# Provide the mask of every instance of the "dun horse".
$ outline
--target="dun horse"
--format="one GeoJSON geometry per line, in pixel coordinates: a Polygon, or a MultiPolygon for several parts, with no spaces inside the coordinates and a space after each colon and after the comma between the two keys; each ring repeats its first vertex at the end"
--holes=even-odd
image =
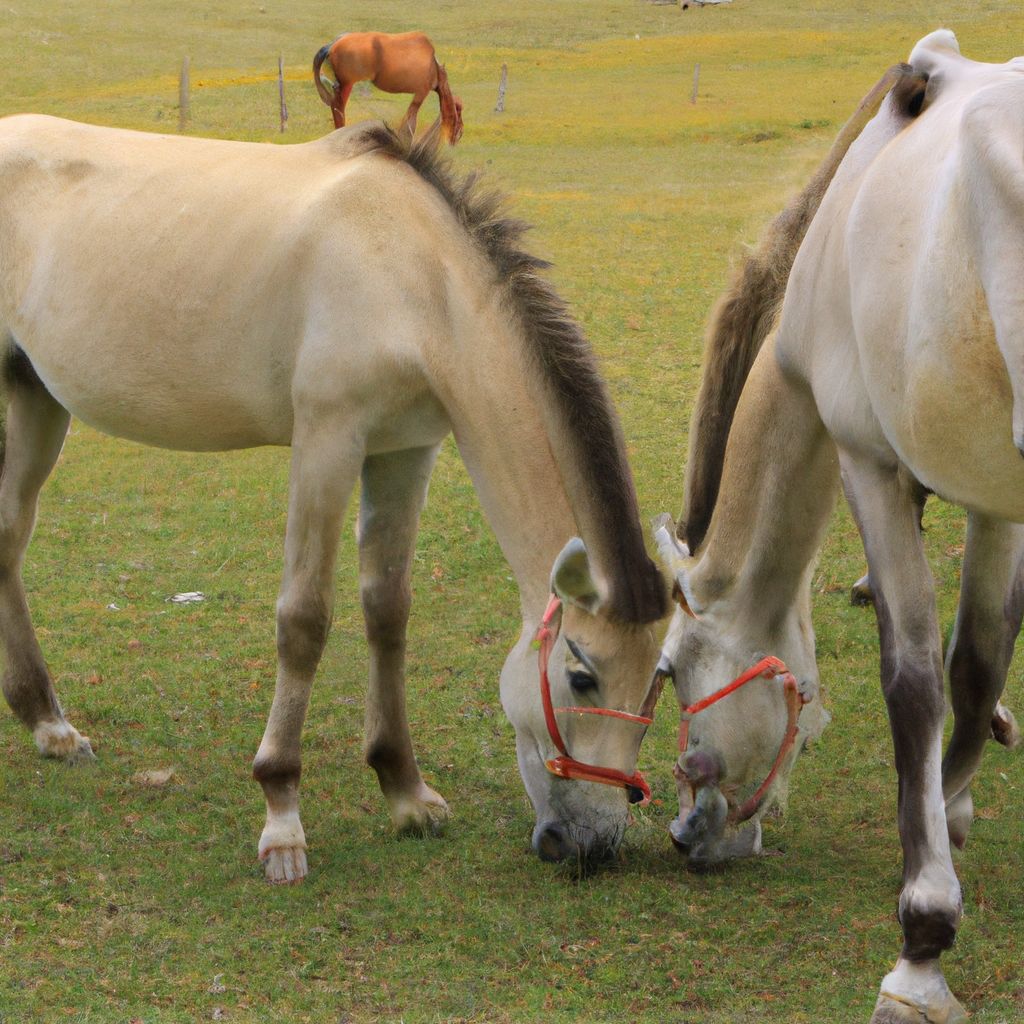
{"type": "Polygon", "coordinates": [[[447,804],[419,775],[405,710],[405,637],[410,605],[410,568],[420,511],[440,442],[452,431],[521,591],[522,633],[500,672],[501,701],[515,728],[519,767],[537,816],[534,845],[546,860],[614,851],[628,818],[628,799],[642,799],[646,787],[635,766],[658,648],[650,624],[666,611],[662,577],[646,554],[620,428],[582,331],[519,243],[522,225],[504,218],[493,195],[456,179],[437,157],[437,132],[415,145],[378,123],[337,132],[313,143],[285,147],[142,134],[33,115],[0,121],[0,317],[8,404],[0,499],[0,636],[8,658],[3,693],[43,754],[71,761],[92,757],[90,744],[63,715],[29,617],[20,571],[41,488],[62,449],[71,414],[109,434],[182,450],[224,450],[257,445],[291,445],[291,469],[283,580],[277,607],[278,676],[269,720],[252,769],[266,795],[267,818],[258,849],[271,882],[294,882],[306,875],[306,843],[299,815],[300,731],[331,620],[336,550],[346,501],[361,480],[358,534],[360,589],[370,653],[365,750],[399,830],[430,831],[447,816],[447,804]],[[540,667],[531,642],[541,628],[546,657],[540,667]]]}
{"type": "Polygon", "coordinates": [[[463,132],[462,103],[450,90],[446,70],[436,59],[434,48],[427,36],[417,31],[394,35],[376,32],[346,33],[318,51],[313,61],[313,76],[318,93],[332,111],[336,128],[344,127],[346,106],[354,84],[366,80],[385,92],[413,94],[413,99],[399,127],[414,135],[420,106],[432,90],[438,93],[442,131],[448,142],[453,145],[459,141],[463,132]],[[321,75],[321,68],[326,61],[337,79],[334,84],[321,75]]]}
{"type": "MultiPolygon", "coordinates": [[[[1024,609],[1024,409],[1020,272],[1024,263],[1024,58],[994,66],[965,60],[952,33],[940,30],[917,43],[906,73],[850,148],[823,198],[793,263],[776,328],[771,332],[779,292],[773,285],[734,292],[710,349],[687,476],[687,507],[677,537],[661,528],[660,547],[672,566],[680,604],[665,641],[663,669],[674,673],[681,700],[691,709],[768,651],[767,675],[688,721],[690,750],[679,766],[690,782],[706,764],[699,804],[674,826],[678,839],[726,857],[725,823],[782,754],[798,707],[793,694],[812,697],[817,680],[810,610],[811,567],[841,481],[865,543],[879,626],[882,687],[890,718],[899,786],[898,816],[905,865],[898,913],[905,942],[894,969],[883,979],[872,1022],[953,1023],[966,1018],[943,978],[939,956],[953,944],[963,907],[949,845],[964,846],[973,813],[970,786],[990,733],[1024,609]],[[929,490],[968,508],[960,606],[946,660],[954,715],[953,735],[943,758],[943,661],[933,590],[919,529],[919,508],[929,490]],[[713,815],[722,796],[734,812],[713,815]],[[721,792],[708,795],[707,776],[721,792]]],[[[801,227],[782,217],[762,254],[778,256],[782,280],[801,227]]]]}

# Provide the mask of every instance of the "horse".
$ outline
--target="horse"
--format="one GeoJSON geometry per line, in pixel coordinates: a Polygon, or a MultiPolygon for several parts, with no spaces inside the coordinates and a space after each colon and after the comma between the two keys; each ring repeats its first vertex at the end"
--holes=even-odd
{"type": "Polygon", "coordinates": [[[272,707],[252,769],[266,797],[266,822],[257,849],[271,883],[297,882],[307,873],[306,841],[299,814],[300,732],[332,617],[336,551],[346,503],[359,480],[359,586],[370,656],[364,748],[398,831],[430,833],[448,818],[448,804],[420,777],[405,710],[406,626],[410,611],[410,572],[420,511],[440,443],[452,432],[518,586],[523,628],[500,673],[500,700],[515,729],[519,768],[537,817],[532,844],[543,860],[594,859],[615,852],[629,817],[629,805],[650,795],[636,764],[659,646],[651,625],[668,611],[664,577],[647,554],[622,432],[586,337],[519,238],[526,226],[504,214],[501,200],[477,183],[460,180],[440,157],[437,129],[417,142],[376,122],[339,131],[315,142],[286,146],[174,137],[85,125],[46,116],[22,115],[0,120],[0,319],[7,404],[0,497],[0,637],[8,657],[3,694],[44,755],[73,762],[92,758],[91,744],[63,714],[31,623],[20,572],[41,488],[61,452],[71,415],[111,435],[169,448],[209,451],[268,445],[292,447],[283,574],[276,612],[278,668],[272,707]]]}
{"type": "Polygon", "coordinates": [[[344,127],[346,106],[353,87],[359,81],[369,81],[384,92],[413,94],[413,99],[400,124],[400,129],[415,134],[418,111],[430,91],[438,93],[443,135],[452,146],[458,142],[463,132],[462,101],[451,93],[445,68],[437,61],[432,43],[423,32],[392,34],[376,32],[345,33],[316,52],[313,63],[313,79],[321,99],[331,108],[336,128],[344,127]],[[333,84],[320,73],[325,61],[329,63],[337,81],[333,84]]]}
{"type": "MultiPolygon", "coordinates": [[[[898,913],[904,943],[893,968],[881,981],[872,1024],[958,1022],[967,1018],[941,972],[940,957],[954,943],[963,903],[949,848],[965,844],[973,813],[970,786],[989,736],[1024,609],[1024,376],[1021,371],[1020,267],[1024,256],[1020,154],[1024,131],[1024,59],[996,66],[967,60],[951,31],[926,35],[911,51],[908,71],[851,143],[806,230],[787,278],[780,311],[775,288],[741,290],[720,348],[708,353],[687,471],[685,512],[674,532],[666,521],[657,526],[659,547],[672,569],[677,604],[663,648],[662,675],[673,675],[683,710],[686,748],[676,774],[693,782],[693,752],[699,749],[728,804],[727,822],[738,827],[782,789],[800,748],[820,723],[810,589],[813,562],[842,486],[864,541],[879,628],[882,690],[889,714],[899,786],[898,815],[904,866],[898,913]],[[919,530],[920,507],[929,491],[966,507],[968,516],[960,605],[945,659],[955,726],[943,757],[943,658],[931,575],[919,530]],[[732,396],[733,413],[725,415],[704,401],[706,393],[732,396]]],[[[685,819],[674,831],[717,856],[729,856],[728,830],[681,803],[685,819]]],[[[788,223],[779,218],[776,244],[786,252],[788,223]]],[[[721,806],[705,790],[703,807],[721,806]]]]}

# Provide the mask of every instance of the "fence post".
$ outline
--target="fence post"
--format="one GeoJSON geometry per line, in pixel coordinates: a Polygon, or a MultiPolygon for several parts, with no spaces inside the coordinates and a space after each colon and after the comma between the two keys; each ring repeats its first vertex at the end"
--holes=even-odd
{"type": "Polygon", "coordinates": [[[694,68],[693,81],[693,85],[691,97],[691,104],[695,104],[697,100],[700,70],[701,64],[697,63],[694,68]]]}
{"type": "Polygon", "coordinates": [[[184,133],[188,127],[190,119],[190,58],[186,55],[183,59],[179,81],[179,132],[184,133]]]}
{"type": "Polygon", "coordinates": [[[497,102],[493,112],[500,113],[504,112],[504,104],[507,85],[508,70],[506,62],[502,64],[498,93],[497,102]]]}
{"type": "Polygon", "coordinates": [[[285,97],[285,92],[283,72],[283,57],[279,54],[278,65],[278,77],[280,108],[280,131],[284,134],[288,118],[288,112],[285,97]]]}

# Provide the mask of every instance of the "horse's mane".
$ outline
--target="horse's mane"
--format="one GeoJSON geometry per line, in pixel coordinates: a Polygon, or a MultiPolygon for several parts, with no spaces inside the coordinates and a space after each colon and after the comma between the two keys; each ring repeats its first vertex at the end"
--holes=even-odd
{"type": "Polygon", "coordinates": [[[897,111],[911,118],[919,112],[927,80],[907,64],[892,66],[864,98],[839,133],[830,150],[807,186],[772,222],[757,245],[733,274],[732,283],[714,307],[706,333],[702,379],[691,423],[685,487],[685,507],[677,529],[678,536],[695,553],[707,533],[718,495],[728,438],[740,395],[755,359],[769,333],[773,332],[796,254],[819,205],[846,152],[892,89],[897,111]]]}
{"type": "Polygon", "coordinates": [[[668,608],[661,573],[647,556],[639,523],[639,507],[619,424],[591,347],[566,304],[542,273],[551,264],[525,251],[520,241],[530,225],[506,215],[506,195],[484,183],[477,172],[461,177],[453,171],[450,160],[440,153],[438,124],[418,140],[411,142],[383,125],[377,130],[379,148],[404,161],[442,197],[470,237],[488,258],[508,304],[521,323],[530,358],[549,387],[560,416],[572,463],[585,488],[590,506],[599,510],[608,571],[615,573],[611,583],[611,611],[620,621],[642,623],[661,619],[668,608]]]}

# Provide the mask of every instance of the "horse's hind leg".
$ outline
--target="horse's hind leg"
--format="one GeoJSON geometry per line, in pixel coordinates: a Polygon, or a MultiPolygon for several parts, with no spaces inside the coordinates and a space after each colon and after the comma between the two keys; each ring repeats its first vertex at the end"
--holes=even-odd
{"type": "Polygon", "coordinates": [[[274,698],[266,729],[252,769],[263,789],[267,806],[266,824],[259,842],[258,853],[271,883],[299,882],[307,873],[306,843],[299,815],[298,791],[301,772],[300,739],[314,677],[329,631],[334,601],[334,567],[343,514],[362,462],[363,452],[344,425],[325,415],[310,424],[296,426],[293,446],[283,579],[277,609],[278,672],[274,698]]]}
{"type": "Polygon", "coordinates": [[[405,703],[406,628],[411,604],[410,583],[411,563],[420,512],[438,449],[433,446],[368,457],[363,466],[358,532],[360,560],[360,590],[370,654],[370,668],[365,727],[365,759],[376,772],[396,829],[424,833],[436,830],[448,817],[448,808],[443,798],[423,782],[414,756],[405,703]]]}
{"type": "Polygon", "coordinates": [[[73,762],[92,758],[91,743],[65,720],[32,625],[21,576],[24,554],[34,526],[38,494],[58,458],[67,433],[69,414],[47,393],[25,356],[16,349],[4,368],[7,378],[8,398],[2,474],[0,478],[0,634],[6,655],[6,670],[3,676],[3,694],[17,717],[31,730],[41,754],[73,762]]]}
{"type": "Polygon", "coordinates": [[[962,574],[960,606],[946,659],[955,724],[943,763],[943,782],[946,799],[947,826],[951,840],[959,847],[964,846],[973,816],[970,783],[980,763],[985,742],[992,734],[992,728],[1024,610],[1024,526],[1009,523],[970,513],[962,574]]]}
{"type": "Polygon", "coordinates": [[[334,97],[332,107],[332,113],[336,129],[344,127],[346,123],[346,108],[354,83],[347,83],[343,85],[339,82],[334,89],[334,97]]]}

